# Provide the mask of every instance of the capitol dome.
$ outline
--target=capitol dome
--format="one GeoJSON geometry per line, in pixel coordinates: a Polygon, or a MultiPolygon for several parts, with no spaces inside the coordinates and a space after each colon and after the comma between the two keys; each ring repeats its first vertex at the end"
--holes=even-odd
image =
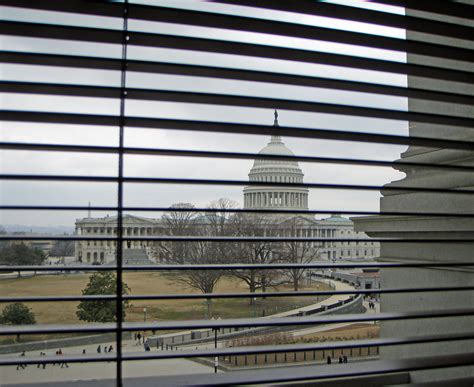
{"type": "MultiPolygon", "coordinates": [[[[299,187],[255,186],[250,185],[244,188],[244,208],[269,209],[276,208],[294,210],[308,210],[308,189],[299,187]]],[[[256,158],[252,167],[249,173],[249,182],[256,182],[295,183],[303,183],[304,174],[300,168],[297,161],[289,160],[274,160],[263,158],[256,158]]],[[[293,152],[285,145],[279,136],[272,136],[270,141],[264,148],[259,151],[259,155],[273,155],[294,156],[293,152]]],[[[275,110],[275,114],[274,127],[278,126],[278,114],[275,110]]]]}

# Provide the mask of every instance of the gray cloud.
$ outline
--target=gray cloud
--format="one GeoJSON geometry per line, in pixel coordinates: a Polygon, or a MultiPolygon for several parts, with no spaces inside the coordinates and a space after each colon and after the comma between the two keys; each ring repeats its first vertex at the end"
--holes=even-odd
{"type": "MultiPolygon", "coordinates": [[[[127,75],[128,86],[281,98],[406,110],[408,101],[402,98],[301,87],[133,73],[127,75]]],[[[199,64],[310,75],[406,86],[406,76],[337,67],[244,57],[130,46],[129,55],[134,59],[199,64]]],[[[117,188],[110,184],[90,183],[0,182],[0,200],[6,204],[55,204],[84,205],[91,201],[93,205],[115,205],[117,188]]],[[[73,174],[84,175],[117,175],[116,156],[16,151],[0,151],[1,173],[73,174]]],[[[140,176],[233,179],[245,179],[252,164],[251,160],[225,160],[138,156],[125,156],[125,175],[140,176]]],[[[223,134],[126,128],[125,141],[127,146],[188,149],[258,152],[269,140],[261,136],[223,134]]],[[[273,121],[273,112],[267,109],[140,101],[127,101],[125,113],[144,117],[176,118],[271,125],[273,121]]],[[[11,141],[92,144],[116,146],[118,142],[118,128],[3,122],[0,127],[1,141],[11,141]]],[[[404,61],[404,55],[382,50],[368,50],[346,45],[338,45],[254,34],[240,34],[193,27],[185,28],[162,23],[132,23],[131,28],[150,31],[279,45],[404,61]]],[[[204,205],[219,197],[228,197],[242,203],[241,187],[217,187],[126,184],[124,204],[138,206],[167,206],[181,201],[204,205]]],[[[391,134],[407,134],[407,122],[292,111],[280,111],[280,125],[391,134]]],[[[0,103],[4,109],[14,109],[103,114],[119,114],[119,101],[91,98],[2,94],[0,103]]],[[[38,66],[2,65],[2,79],[12,80],[118,86],[121,74],[111,71],[51,68],[38,66]]],[[[324,156],[394,160],[407,147],[289,138],[283,140],[296,154],[324,156]]],[[[303,163],[306,182],[349,184],[384,184],[403,175],[389,168],[361,167],[303,163]]],[[[6,37],[2,41],[2,49],[11,50],[116,57],[120,57],[120,48],[112,45],[67,42],[39,39],[6,37]]],[[[316,209],[377,210],[380,194],[376,192],[311,190],[309,207],[316,209]]],[[[71,225],[76,217],[86,215],[75,212],[53,212],[49,213],[2,211],[0,222],[5,224],[46,225],[56,224],[71,225]]],[[[34,21],[120,28],[121,24],[110,18],[80,17],[43,11],[34,21]]],[[[329,22],[337,29],[343,26],[338,22],[278,13],[251,12],[253,16],[289,20],[305,24],[324,25],[329,22]]],[[[403,31],[344,23],[344,27],[360,31],[383,34],[403,38],[403,31]]],[[[173,2],[173,6],[228,11],[237,8],[198,3],[173,2]]],[[[4,18],[30,20],[34,16],[29,12],[3,6],[4,18]]],[[[240,14],[249,14],[249,10],[239,8],[240,14]]]]}

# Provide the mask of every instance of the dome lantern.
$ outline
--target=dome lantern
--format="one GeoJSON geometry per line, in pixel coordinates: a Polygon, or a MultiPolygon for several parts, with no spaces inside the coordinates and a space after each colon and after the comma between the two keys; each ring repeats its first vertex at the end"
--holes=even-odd
{"type": "MultiPolygon", "coordinates": [[[[280,136],[272,135],[269,143],[257,153],[263,157],[257,157],[249,173],[249,179],[250,185],[244,188],[244,208],[261,209],[308,210],[308,189],[296,186],[291,186],[291,184],[302,184],[304,175],[297,162],[293,160],[278,160],[265,158],[264,155],[294,156],[293,152],[284,144],[280,136]],[[265,183],[272,182],[280,184],[288,184],[284,186],[278,186],[252,185],[252,182],[265,183]]],[[[275,109],[274,116],[274,127],[278,127],[278,113],[275,109]]]]}

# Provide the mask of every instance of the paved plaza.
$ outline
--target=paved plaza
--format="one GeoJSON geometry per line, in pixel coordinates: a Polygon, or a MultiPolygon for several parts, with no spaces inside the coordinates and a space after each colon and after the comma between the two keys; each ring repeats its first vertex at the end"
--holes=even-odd
{"type": "MultiPolygon", "coordinates": [[[[18,384],[42,382],[59,381],[89,380],[96,379],[109,379],[115,377],[116,367],[114,362],[103,362],[99,363],[73,363],[69,364],[69,368],[48,364],[45,369],[36,365],[29,365],[24,369],[17,370],[15,366],[4,366],[0,367],[0,386],[11,384],[18,384]]],[[[123,362],[123,372],[124,378],[138,377],[210,373],[214,373],[214,368],[199,364],[193,361],[182,359],[168,359],[164,360],[144,360],[123,362]]],[[[62,348],[63,356],[72,355],[78,355],[82,354],[82,350],[86,349],[87,354],[96,355],[97,344],[85,346],[62,348]]],[[[124,341],[123,352],[144,352],[143,346],[136,346],[133,340],[124,341]]],[[[39,356],[40,350],[26,353],[26,358],[29,356],[39,356]]],[[[20,353],[15,354],[3,355],[0,357],[7,357],[11,358],[17,356],[20,360],[20,353]]],[[[46,354],[50,356],[54,356],[55,350],[45,350],[46,354]]],[[[102,347],[111,345],[115,347],[115,343],[111,342],[112,343],[102,344],[102,347]]]]}

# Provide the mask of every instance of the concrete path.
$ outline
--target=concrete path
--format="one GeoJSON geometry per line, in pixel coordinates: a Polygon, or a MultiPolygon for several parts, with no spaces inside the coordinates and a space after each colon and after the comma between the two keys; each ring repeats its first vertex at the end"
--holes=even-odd
{"type": "MultiPolygon", "coordinates": [[[[35,365],[29,365],[24,369],[16,370],[16,366],[0,366],[0,386],[7,384],[16,384],[57,381],[83,380],[115,378],[116,366],[114,362],[99,363],[69,364],[69,368],[62,368],[58,365],[53,366],[48,364],[45,369],[39,368],[35,365]]],[[[131,361],[123,363],[123,378],[136,377],[174,375],[206,373],[214,373],[213,367],[209,367],[189,360],[181,359],[168,359],[164,360],[131,361]]],[[[82,350],[85,349],[87,354],[96,354],[97,344],[85,346],[62,348],[63,355],[73,355],[82,354],[82,350]]],[[[143,346],[136,346],[133,340],[124,341],[123,352],[144,352],[143,346]]],[[[38,356],[40,351],[33,351],[35,352],[26,353],[26,357],[31,356],[38,356]]],[[[55,350],[45,350],[47,356],[54,356],[55,350]]],[[[19,353],[15,354],[3,355],[0,357],[19,357],[19,353]]],[[[106,345],[112,345],[115,349],[115,343],[111,342],[106,344],[101,344],[102,348],[106,345]]]]}
{"type": "MultiPolygon", "coordinates": [[[[277,314],[264,317],[262,318],[270,318],[283,317],[298,310],[314,309],[322,306],[334,304],[339,301],[347,299],[349,295],[345,294],[340,295],[334,295],[322,301],[308,306],[277,314]]],[[[312,333],[326,331],[346,326],[352,325],[354,323],[339,323],[341,324],[320,325],[308,328],[296,330],[288,333],[292,333],[294,337],[297,337],[312,333]]],[[[214,342],[210,341],[211,342],[200,344],[180,345],[179,348],[188,349],[205,349],[214,348],[214,342]]],[[[352,285],[339,281],[331,280],[330,282],[335,286],[335,290],[351,290],[355,289],[352,285]]],[[[222,348],[228,339],[218,340],[217,345],[218,348],[222,348]]],[[[364,305],[369,312],[368,304],[364,300],[364,305]]]]}

